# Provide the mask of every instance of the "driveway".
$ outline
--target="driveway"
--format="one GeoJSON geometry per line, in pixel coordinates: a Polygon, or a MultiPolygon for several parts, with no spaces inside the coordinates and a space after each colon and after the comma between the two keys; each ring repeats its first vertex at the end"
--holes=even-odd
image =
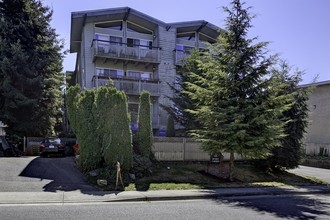
{"type": "Polygon", "coordinates": [[[299,167],[295,169],[289,170],[289,172],[302,176],[316,177],[316,178],[324,181],[330,183],[330,170],[328,169],[317,168],[313,167],[303,166],[299,166],[299,167]]]}
{"type": "Polygon", "coordinates": [[[77,168],[73,157],[59,157],[51,158],[29,157],[8,157],[0,159],[0,192],[41,192],[43,191],[54,192],[58,190],[63,191],[71,191],[75,190],[86,191],[98,191],[95,187],[88,185],[85,177],[77,168]]]}

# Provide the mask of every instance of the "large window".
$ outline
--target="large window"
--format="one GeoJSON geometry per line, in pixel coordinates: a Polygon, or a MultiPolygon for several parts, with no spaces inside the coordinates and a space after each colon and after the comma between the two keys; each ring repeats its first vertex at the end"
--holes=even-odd
{"type": "Polygon", "coordinates": [[[141,80],[151,80],[152,73],[150,72],[133,71],[127,71],[127,77],[129,78],[141,80]]]}
{"type": "Polygon", "coordinates": [[[132,32],[146,34],[152,35],[153,33],[152,31],[139,25],[129,22],[127,22],[127,30],[128,32],[132,32]]]}
{"type": "Polygon", "coordinates": [[[194,41],[196,40],[195,33],[195,32],[189,32],[185,33],[178,33],[177,35],[177,39],[187,40],[188,41],[194,41]]]}
{"type": "Polygon", "coordinates": [[[127,46],[130,47],[139,47],[141,49],[152,49],[152,41],[143,39],[137,39],[127,38],[127,46]]]}
{"type": "Polygon", "coordinates": [[[110,36],[108,35],[100,34],[96,33],[95,36],[96,41],[97,39],[97,44],[98,50],[101,52],[105,52],[106,54],[109,50],[109,46],[110,44],[109,39],[110,41],[110,36]]]}
{"type": "Polygon", "coordinates": [[[120,37],[114,36],[110,36],[110,44],[113,45],[122,45],[122,38],[120,37]]]}
{"type": "Polygon", "coordinates": [[[178,61],[184,57],[184,56],[189,55],[190,55],[190,51],[194,49],[193,47],[183,45],[179,44],[176,44],[176,61],[178,61]]]}
{"type": "Polygon", "coordinates": [[[108,22],[95,24],[95,27],[108,29],[117,30],[122,30],[122,21],[117,21],[113,22],[108,22]]]}
{"type": "Polygon", "coordinates": [[[122,78],[124,77],[124,73],[123,70],[112,69],[102,68],[96,68],[96,74],[99,76],[103,76],[117,78],[122,78]]]}

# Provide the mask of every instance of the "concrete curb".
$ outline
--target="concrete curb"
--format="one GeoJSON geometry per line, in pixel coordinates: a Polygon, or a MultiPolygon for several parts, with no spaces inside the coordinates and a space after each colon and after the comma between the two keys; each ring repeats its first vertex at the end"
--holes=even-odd
{"type": "Polygon", "coordinates": [[[293,195],[316,194],[330,194],[330,187],[326,186],[316,186],[312,187],[310,186],[305,188],[289,187],[268,187],[246,188],[223,188],[199,190],[170,190],[148,191],[124,191],[120,192],[110,191],[101,191],[89,192],[71,191],[67,192],[63,191],[51,192],[0,192],[0,205],[9,204],[45,204],[54,203],[58,204],[73,203],[123,202],[155,201],[174,200],[212,199],[217,199],[234,197],[278,195],[293,195]]]}

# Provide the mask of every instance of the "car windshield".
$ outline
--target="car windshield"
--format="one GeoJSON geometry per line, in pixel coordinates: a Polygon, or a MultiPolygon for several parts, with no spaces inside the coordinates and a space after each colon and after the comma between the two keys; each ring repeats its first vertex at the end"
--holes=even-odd
{"type": "Polygon", "coordinates": [[[58,138],[49,138],[45,141],[48,143],[60,144],[60,139],[58,138]]]}

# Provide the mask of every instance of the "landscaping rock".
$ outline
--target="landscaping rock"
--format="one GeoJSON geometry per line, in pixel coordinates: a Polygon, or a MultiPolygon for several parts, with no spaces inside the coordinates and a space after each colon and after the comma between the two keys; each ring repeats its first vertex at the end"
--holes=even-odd
{"type": "Polygon", "coordinates": [[[88,171],[88,175],[94,177],[98,176],[99,173],[98,170],[93,170],[89,172],[88,171]]]}
{"type": "Polygon", "coordinates": [[[107,184],[107,180],[102,179],[98,179],[97,182],[98,185],[101,186],[106,186],[107,184]]]}

